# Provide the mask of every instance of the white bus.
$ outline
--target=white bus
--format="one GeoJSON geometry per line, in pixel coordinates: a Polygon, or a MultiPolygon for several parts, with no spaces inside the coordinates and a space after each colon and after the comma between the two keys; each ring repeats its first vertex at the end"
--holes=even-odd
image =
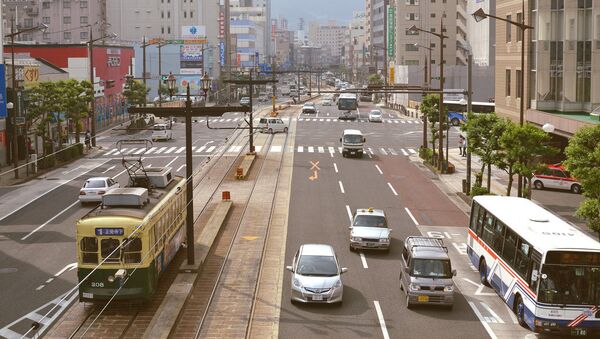
{"type": "Polygon", "coordinates": [[[557,216],[529,200],[521,198],[496,196],[475,196],[472,204],[467,247],[467,252],[473,265],[479,269],[481,282],[492,287],[497,293],[515,313],[520,324],[538,333],[559,333],[571,335],[600,335],[600,244],[557,216]]]}

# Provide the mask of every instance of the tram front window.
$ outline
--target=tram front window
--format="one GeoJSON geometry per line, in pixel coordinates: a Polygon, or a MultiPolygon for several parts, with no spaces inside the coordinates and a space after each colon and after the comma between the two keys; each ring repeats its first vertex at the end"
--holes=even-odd
{"type": "Polygon", "coordinates": [[[131,238],[124,246],[124,263],[137,263],[141,262],[142,241],[138,238],[131,238]]]}
{"type": "Polygon", "coordinates": [[[82,262],[88,264],[98,264],[98,245],[97,238],[93,237],[85,237],[81,239],[80,244],[82,255],[82,262]]]}
{"type": "Polygon", "coordinates": [[[120,242],[118,239],[109,239],[101,239],[101,255],[103,259],[107,257],[106,262],[119,262],[120,252],[117,248],[119,247],[120,242]]]}

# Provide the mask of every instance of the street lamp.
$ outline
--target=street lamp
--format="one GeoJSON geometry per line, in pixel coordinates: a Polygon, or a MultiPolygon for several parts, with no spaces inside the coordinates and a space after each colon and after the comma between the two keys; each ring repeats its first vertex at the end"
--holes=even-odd
{"type": "Polygon", "coordinates": [[[414,25],[408,30],[412,33],[422,32],[430,34],[435,36],[440,39],[440,79],[439,112],[439,134],[438,169],[442,172],[446,170],[448,164],[443,165],[444,161],[443,138],[443,133],[442,123],[446,120],[444,117],[445,114],[444,109],[443,97],[444,87],[444,39],[449,38],[443,34],[443,19],[440,19],[440,33],[430,31],[421,29],[414,25]]]}
{"type": "Polygon", "coordinates": [[[170,72],[167,78],[166,83],[167,81],[167,86],[170,96],[171,100],[175,89],[176,79],[176,77],[170,72]]]}
{"type": "MultiPolygon", "coordinates": [[[[489,17],[506,22],[512,25],[516,26],[520,29],[521,51],[521,73],[518,81],[521,89],[521,96],[519,105],[519,122],[521,126],[524,124],[524,102],[525,94],[524,83],[525,65],[524,61],[525,55],[525,30],[529,29],[533,29],[533,27],[525,24],[525,11],[524,0],[522,3],[522,21],[518,22],[495,16],[487,13],[481,8],[474,12],[472,15],[476,22],[479,22],[489,17]]],[[[523,180],[521,175],[519,173],[518,184],[518,195],[521,196],[522,192],[523,180]]]]}
{"type": "Polygon", "coordinates": [[[204,74],[201,79],[201,88],[204,93],[205,99],[205,104],[207,101],[207,96],[208,92],[211,88],[212,84],[212,79],[207,75],[209,74],[205,73],[204,74]]]}
{"type": "Polygon", "coordinates": [[[19,178],[17,169],[18,165],[18,147],[16,119],[18,112],[17,87],[15,65],[14,37],[24,33],[38,30],[44,33],[48,27],[46,24],[41,24],[37,26],[19,31],[15,31],[15,20],[14,16],[11,20],[11,33],[5,35],[5,38],[10,38],[11,42],[11,58],[12,66],[11,64],[12,80],[12,99],[15,107],[12,111],[11,117],[7,120],[10,122],[10,129],[12,136],[11,158],[13,162],[15,171],[15,179],[19,178]]]}
{"type": "Polygon", "coordinates": [[[88,46],[89,70],[89,79],[92,86],[93,91],[93,95],[91,103],[91,110],[90,114],[91,122],[91,143],[94,148],[96,145],[96,133],[95,102],[96,98],[95,91],[94,78],[93,55],[93,43],[97,41],[106,39],[107,38],[115,39],[118,35],[115,33],[108,34],[99,38],[93,39],[93,27],[94,26],[90,25],[90,30],[89,34],[90,40],[87,41],[88,46]]]}

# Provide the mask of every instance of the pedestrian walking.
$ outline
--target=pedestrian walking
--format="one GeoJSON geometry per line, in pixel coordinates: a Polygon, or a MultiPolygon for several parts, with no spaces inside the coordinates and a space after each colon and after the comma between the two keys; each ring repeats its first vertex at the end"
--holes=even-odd
{"type": "Polygon", "coordinates": [[[459,135],[458,148],[459,146],[459,155],[464,156],[463,149],[466,141],[464,137],[461,135],[459,135]]]}
{"type": "Polygon", "coordinates": [[[91,149],[91,135],[89,130],[87,130],[84,139],[87,151],[91,149]]]}
{"type": "Polygon", "coordinates": [[[461,135],[461,136],[463,140],[463,145],[462,156],[465,157],[467,156],[467,139],[465,137],[461,135]]]}

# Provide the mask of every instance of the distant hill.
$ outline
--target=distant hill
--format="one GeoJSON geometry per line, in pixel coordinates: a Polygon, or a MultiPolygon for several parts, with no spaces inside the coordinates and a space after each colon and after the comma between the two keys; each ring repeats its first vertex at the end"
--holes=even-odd
{"type": "Polygon", "coordinates": [[[291,29],[296,29],[298,24],[299,18],[304,18],[306,24],[311,21],[320,21],[335,20],[342,23],[349,23],[352,17],[354,11],[365,11],[365,0],[271,0],[272,10],[272,17],[277,19],[280,14],[287,19],[291,29]]]}

